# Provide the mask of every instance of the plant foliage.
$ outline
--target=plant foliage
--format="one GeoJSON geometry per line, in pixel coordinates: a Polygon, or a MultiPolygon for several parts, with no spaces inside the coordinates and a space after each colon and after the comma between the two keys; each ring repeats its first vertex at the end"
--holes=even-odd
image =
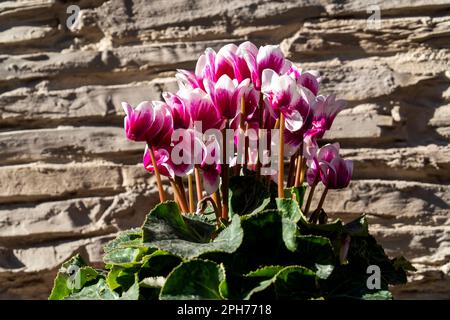
{"type": "Polygon", "coordinates": [[[49,299],[101,299],[106,300],[129,299],[326,299],[392,299],[388,285],[406,283],[406,271],[414,269],[404,257],[389,259],[383,249],[369,233],[367,221],[364,216],[346,224],[339,220],[326,224],[317,224],[308,221],[301,211],[297,201],[301,203],[304,193],[303,189],[291,189],[286,191],[290,198],[278,199],[268,192],[257,182],[248,177],[234,177],[231,183],[230,207],[233,213],[227,226],[216,227],[214,220],[206,216],[182,215],[177,204],[171,201],[159,204],[150,212],[141,228],[124,231],[104,246],[104,256],[105,270],[97,270],[87,266],[78,255],[63,264],[57,275],[49,299]],[[382,272],[379,289],[368,289],[368,267],[372,265],[378,266],[382,272]],[[250,185],[252,189],[247,194],[244,189],[250,185]]]}

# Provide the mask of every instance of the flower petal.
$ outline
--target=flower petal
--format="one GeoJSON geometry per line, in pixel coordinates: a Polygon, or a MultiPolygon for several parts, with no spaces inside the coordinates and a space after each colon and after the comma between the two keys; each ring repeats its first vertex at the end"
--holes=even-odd
{"type": "Polygon", "coordinates": [[[236,52],[237,55],[242,56],[246,53],[256,57],[258,53],[258,49],[254,44],[249,41],[248,41],[241,43],[238,47],[238,48],[236,52]]]}
{"type": "Polygon", "coordinates": [[[217,191],[218,190],[220,181],[219,174],[215,169],[211,169],[209,168],[205,170],[203,170],[203,182],[204,188],[207,194],[210,195],[217,191]]]}
{"type": "Polygon", "coordinates": [[[273,91],[272,84],[277,82],[279,78],[278,74],[273,70],[271,69],[265,69],[262,73],[262,80],[261,91],[264,93],[269,93],[273,91]]]}
{"type": "Polygon", "coordinates": [[[318,82],[316,77],[310,73],[306,72],[301,74],[297,80],[297,83],[302,86],[308,89],[316,96],[319,90],[319,82],[318,82]]]}
{"type": "Polygon", "coordinates": [[[339,151],[340,147],[339,143],[334,143],[332,144],[327,144],[319,149],[317,156],[319,160],[319,161],[323,161],[330,162],[335,158],[339,156],[339,151]]]}
{"type": "Polygon", "coordinates": [[[197,61],[195,69],[195,77],[203,79],[204,77],[207,61],[207,58],[205,54],[202,54],[197,61]]]}
{"type": "Polygon", "coordinates": [[[122,102],[121,104],[124,111],[126,115],[128,115],[132,114],[133,110],[133,108],[130,104],[126,102],[122,102]]]}
{"type": "Polygon", "coordinates": [[[285,115],[285,125],[286,129],[292,132],[293,132],[297,131],[301,129],[303,124],[303,119],[300,113],[296,110],[292,110],[288,112],[288,110],[284,111],[282,111],[285,115]]]}
{"type": "Polygon", "coordinates": [[[259,74],[260,74],[266,69],[271,69],[278,73],[282,70],[285,61],[284,56],[279,46],[275,45],[269,45],[260,47],[256,58],[259,74]]]}

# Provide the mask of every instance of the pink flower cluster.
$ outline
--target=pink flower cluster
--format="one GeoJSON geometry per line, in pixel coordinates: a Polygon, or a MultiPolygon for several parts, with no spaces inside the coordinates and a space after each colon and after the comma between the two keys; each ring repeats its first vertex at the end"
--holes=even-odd
{"type": "Polygon", "coordinates": [[[348,186],[352,173],[352,163],[339,157],[339,144],[327,145],[319,149],[317,142],[331,126],[336,116],[344,106],[343,101],[335,99],[335,95],[327,96],[319,95],[320,79],[317,72],[301,70],[285,57],[278,46],[268,45],[257,48],[252,42],[245,42],[237,46],[229,43],[217,52],[209,48],[199,57],[194,71],[178,70],[176,77],[178,81],[179,89],[176,93],[163,92],[163,101],[144,101],[135,108],[124,101],[123,106],[126,113],[125,122],[125,131],[128,138],[135,141],[145,141],[147,145],[144,156],[144,167],[152,173],[154,168],[149,151],[153,151],[158,171],[163,175],[169,177],[184,176],[192,171],[196,162],[175,164],[169,156],[175,147],[198,145],[197,151],[182,155],[187,158],[200,157],[199,168],[203,175],[205,189],[209,195],[218,188],[222,168],[220,158],[220,146],[214,145],[216,161],[205,161],[212,142],[204,141],[197,134],[193,123],[200,122],[202,133],[210,129],[238,128],[267,129],[275,129],[282,113],[284,120],[284,129],[285,155],[303,155],[307,160],[307,180],[310,185],[317,184],[320,180],[328,188],[342,188],[348,186]],[[180,141],[171,140],[172,134],[178,129],[185,130],[188,134],[180,141]]]}

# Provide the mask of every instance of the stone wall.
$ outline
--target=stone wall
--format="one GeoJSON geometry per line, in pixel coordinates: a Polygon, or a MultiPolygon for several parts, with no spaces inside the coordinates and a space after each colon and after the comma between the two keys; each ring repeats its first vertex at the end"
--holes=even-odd
{"type": "Polygon", "coordinates": [[[418,270],[407,286],[394,288],[397,298],[450,298],[450,0],[387,1],[274,0],[109,0],[58,1],[54,0],[22,0],[0,2],[0,298],[46,298],[59,265],[77,251],[92,263],[100,264],[101,245],[119,230],[141,224],[144,216],[158,199],[154,181],[141,166],[142,146],[125,140],[122,130],[123,118],[120,102],[125,99],[131,103],[158,98],[162,91],[175,89],[173,78],[175,68],[193,68],[196,60],[206,47],[218,48],[229,42],[238,43],[248,39],[258,44],[280,44],[285,54],[304,68],[320,70],[324,78],[323,89],[325,93],[333,92],[348,101],[348,107],[337,119],[333,129],[325,139],[341,141],[344,155],[355,161],[354,180],[349,189],[330,193],[325,207],[330,213],[349,219],[364,211],[368,214],[372,230],[391,255],[403,254],[412,261],[418,270]],[[71,3],[81,6],[80,16],[71,30],[66,27],[66,9],[71,3]],[[377,30],[368,21],[367,6],[377,3],[381,10],[381,24],[377,30]]]}

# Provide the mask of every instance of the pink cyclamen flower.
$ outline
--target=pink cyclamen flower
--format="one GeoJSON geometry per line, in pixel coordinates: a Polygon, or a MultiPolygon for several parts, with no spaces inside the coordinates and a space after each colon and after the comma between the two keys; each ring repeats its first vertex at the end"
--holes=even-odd
{"type": "Polygon", "coordinates": [[[353,162],[350,160],[345,160],[339,156],[336,156],[329,162],[324,161],[320,162],[321,176],[322,183],[329,189],[339,189],[344,188],[348,186],[352,176],[353,170],[353,162]]]}
{"type": "Polygon", "coordinates": [[[195,164],[198,164],[202,162],[202,158],[206,150],[206,148],[201,138],[200,134],[192,129],[176,129],[172,136],[172,142],[173,146],[170,153],[170,163],[176,176],[184,176],[191,173],[194,168],[195,164]]]}
{"type": "Polygon", "coordinates": [[[207,194],[212,194],[218,190],[220,182],[221,166],[220,162],[221,152],[220,146],[217,140],[209,140],[205,145],[205,150],[200,168],[203,174],[204,187],[207,194]]]}
{"type": "Polygon", "coordinates": [[[205,79],[205,87],[219,113],[222,117],[222,118],[231,120],[235,118],[238,112],[240,104],[240,101],[246,87],[248,87],[250,81],[248,78],[239,84],[236,79],[232,80],[228,75],[222,75],[217,82],[218,83],[213,84],[212,81],[205,79]]]}
{"type": "MultiPolygon", "coordinates": [[[[154,149],[154,152],[156,163],[157,168],[160,174],[164,176],[173,178],[175,174],[173,169],[170,163],[170,155],[169,151],[163,148],[158,149],[154,149]]],[[[144,151],[143,162],[144,167],[148,172],[154,173],[154,167],[152,162],[149,148],[146,146],[144,151]]]]}
{"type": "Polygon", "coordinates": [[[306,119],[310,112],[310,105],[313,100],[312,94],[307,88],[298,87],[294,79],[285,74],[280,76],[272,70],[266,69],[263,73],[263,82],[261,90],[266,97],[269,105],[269,111],[274,118],[278,119],[281,111],[285,115],[286,121],[286,129],[290,131],[297,131],[301,129],[306,119]]]}
{"type": "Polygon", "coordinates": [[[321,166],[325,163],[331,162],[334,158],[339,157],[339,151],[340,147],[338,143],[328,144],[319,149],[314,139],[309,139],[305,141],[307,153],[304,155],[308,158],[306,163],[308,168],[306,174],[307,181],[310,186],[317,184],[320,180],[322,176],[321,166]]]}
{"type": "Polygon", "coordinates": [[[246,79],[251,79],[251,73],[245,57],[250,56],[256,57],[258,53],[258,49],[252,42],[247,41],[237,46],[231,45],[225,50],[220,50],[219,53],[232,65],[235,79],[240,83],[246,79]]]}
{"type": "Polygon", "coordinates": [[[288,71],[291,65],[291,62],[285,58],[279,46],[269,45],[260,47],[257,53],[252,50],[247,51],[244,55],[246,61],[251,75],[251,79],[256,89],[260,91],[263,82],[262,77],[263,71],[267,69],[273,70],[277,74],[282,74],[288,71]]]}
{"type": "MultiPolygon", "coordinates": [[[[233,79],[235,78],[235,69],[233,64],[233,60],[229,59],[237,52],[238,48],[235,44],[228,44],[221,48],[215,56],[211,52],[210,59],[214,58],[214,73],[213,78],[209,78],[212,80],[217,81],[224,75],[226,75],[233,79]]],[[[212,60],[210,62],[212,65],[212,60]]]]}
{"type": "Polygon", "coordinates": [[[180,69],[176,75],[180,87],[192,89],[199,88],[205,90],[204,83],[205,79],[215,82],[223,75],[227,75],[231,78],[234,78],[234,68],[232,60],[232,57],[235,53],[237,49],[236,45],[232,44],[228,44],[220,49],[217,54],[213,49],[209,48],[206,49],[204,54],[200,56],[197,62],[194,73],[186,70],[180,69]]]}
{"type": "Polygon", "coordinates": [[[190,113],[188,109],[185,105],[182,99],[176,95],[169,92],[163,92],[163,97],[170,109],[172,114],[173,121],[173,125],[174,129],[188,129],[191,125],[191,120],[190,113]]]}
{"type": "MultiPolygon", "coordinates": [[[[173,178],[176,176],[184,176],[192,172],[192,171],[197,160],[199,164],[202,160],[202,155],[206,152],[205,147],[200,138],[198,138],[193,129],[177,129],[174,133],[171,138],[175,140],[171,145],[167,145],[163,147],[153,149],[158,170],[162,175],[173,178]]],[[[154,168],[151,159],[150,151],[148,146],[146,146],[143,159],[144,166],[149,172],[154,172],[154,168]]]]}
{"type": "Polygon", "coordinates": [[[313,136],[315,139],[322,138],[325,132],[330,129],[338,113],[344,108],[345,104],[344,100],[336,100],[335,95],[331,95],[327,97],[323,96],[317,96],[315,102],[313,106],[314,112],[314,116],[311,129],[305,135],[313,136]]]}
{"type": "Polygon", "coordinates": [[[154,133],[150,131],[147,135],[147,144],[148,144],[154,147],[167,147],[170,143],[171,137],[173,130],[173,121],[172,114],[168,105],[161,101],[152,101],[153,108],[157,117],[161,117],[163,121],[158,121],[159,125],[159,129],[158,132],[154,133]]]}
{"type": "Polygon", "coordinates": [[[303,92],[303,95],[299,102],[295,107],[295,108],[300,114],[303,120],[303,123],[300,129],[296,131],[285,130],[285,134],[286,154],[291,155],[297,151],[299,147],[301,147],[303,141],[306,133],[312,126],[313,114],[312,108],[309,106],[313,104],[313,94],[306,88],[300,88],[301,92],[303,92]]]}
{"type": "Polygon", "coordinates": [[[201,123],[202,127],[202,133],[209,129],[220,129],[223,122],[220,115],[218,111],[214,105],[209,95],[201,89],[197,88],[198,89],[184,89],[179,92],[179,96],[183,101],[187,109],[189,110],[192,122],[195,126],[195,122],[201,123]]]}
{"type": "Polygon", "coordinates": [[[161,131],[164,120],[164,111],[160,108],[156,108],[152,102],[147,101],[143,101],[135,108],[126,102],[122,102],[122,106],[126,114],[124,121],[124,126],[126,135],[129,140],[138,141],[147,141],[151,140],[151,137],[157,135],[161,131]]]}
{"type": "Polygon", "coordinates": [[[314,95],[317,95],[319,91],[319,86],[321,78],[319,76],[318,72],[313,70],[303,72],[298,68],[294,65],[293,64],[287,72],[288,75],[295,79],[298,85],[305,87],[311,91],[314,95]]]}
{"type": "Polygon", "coordinates": [[[207,58],[204,53],[198,58],[194,72],[182,69],[177,69],[177,72],[175,76],[178,81],[178,86],[179,84],[180,89],[194,89],[199,88],[205,90],[203,82],[204,78],[212,77],[213,72],[210,67],[207,66],[207,58]]]}
{"type": "Polygon", "coordinates": [[[182,69],[177,69],[177,73],[175,75],[176,78],[180,89],[192,89],[199,88],[204,89],[203,86],[203,80],[201,79],[199,80],[194,72],[182,69]]]}
{"type": "Polygon", "coordinates": [[[243,94],[245,106],[245,111],[244,115],[246,121],[250,122],[257,119],[254,119],[255,114],[259,104],[260,94],[253,86],[254,85],[250,85],[248,86],[243,88],[243,94]]]}
{"type": "Polygon", "coordinates": [[[221,165],[219,164],[215,164],[211,165],[205,165],[201,167],[201,168],[203,175],[203,182],[204,188],[207,194],[210,195],[217,191],[219,188],[220,183],[221,165]]]}
{"type": "MultiPolygon", "coordinates": [[[[252,85],[246,86],[248,87],[243,87],[242,96],[244,99],[245,108],[244,117],[244,121],[246,121],[249,129],[257,130],[259,126],[258,121],[260,115],[256,112],[258,107],[260,94],[252,85]]],[[[237,145],[239,133],[240,133],[240,119],[241,121],[240,104],[238,107],[238,114],[230,123],[230,128],[235,129],[235,144],[237,145]]]]}
{"type": "Polygon", "coordinates": [[[312,158],[315,157],[319,148],[316,140],[314,139],[310,136],[305,136],[303,142],[303,155],[307,160],[312,158]]]}

